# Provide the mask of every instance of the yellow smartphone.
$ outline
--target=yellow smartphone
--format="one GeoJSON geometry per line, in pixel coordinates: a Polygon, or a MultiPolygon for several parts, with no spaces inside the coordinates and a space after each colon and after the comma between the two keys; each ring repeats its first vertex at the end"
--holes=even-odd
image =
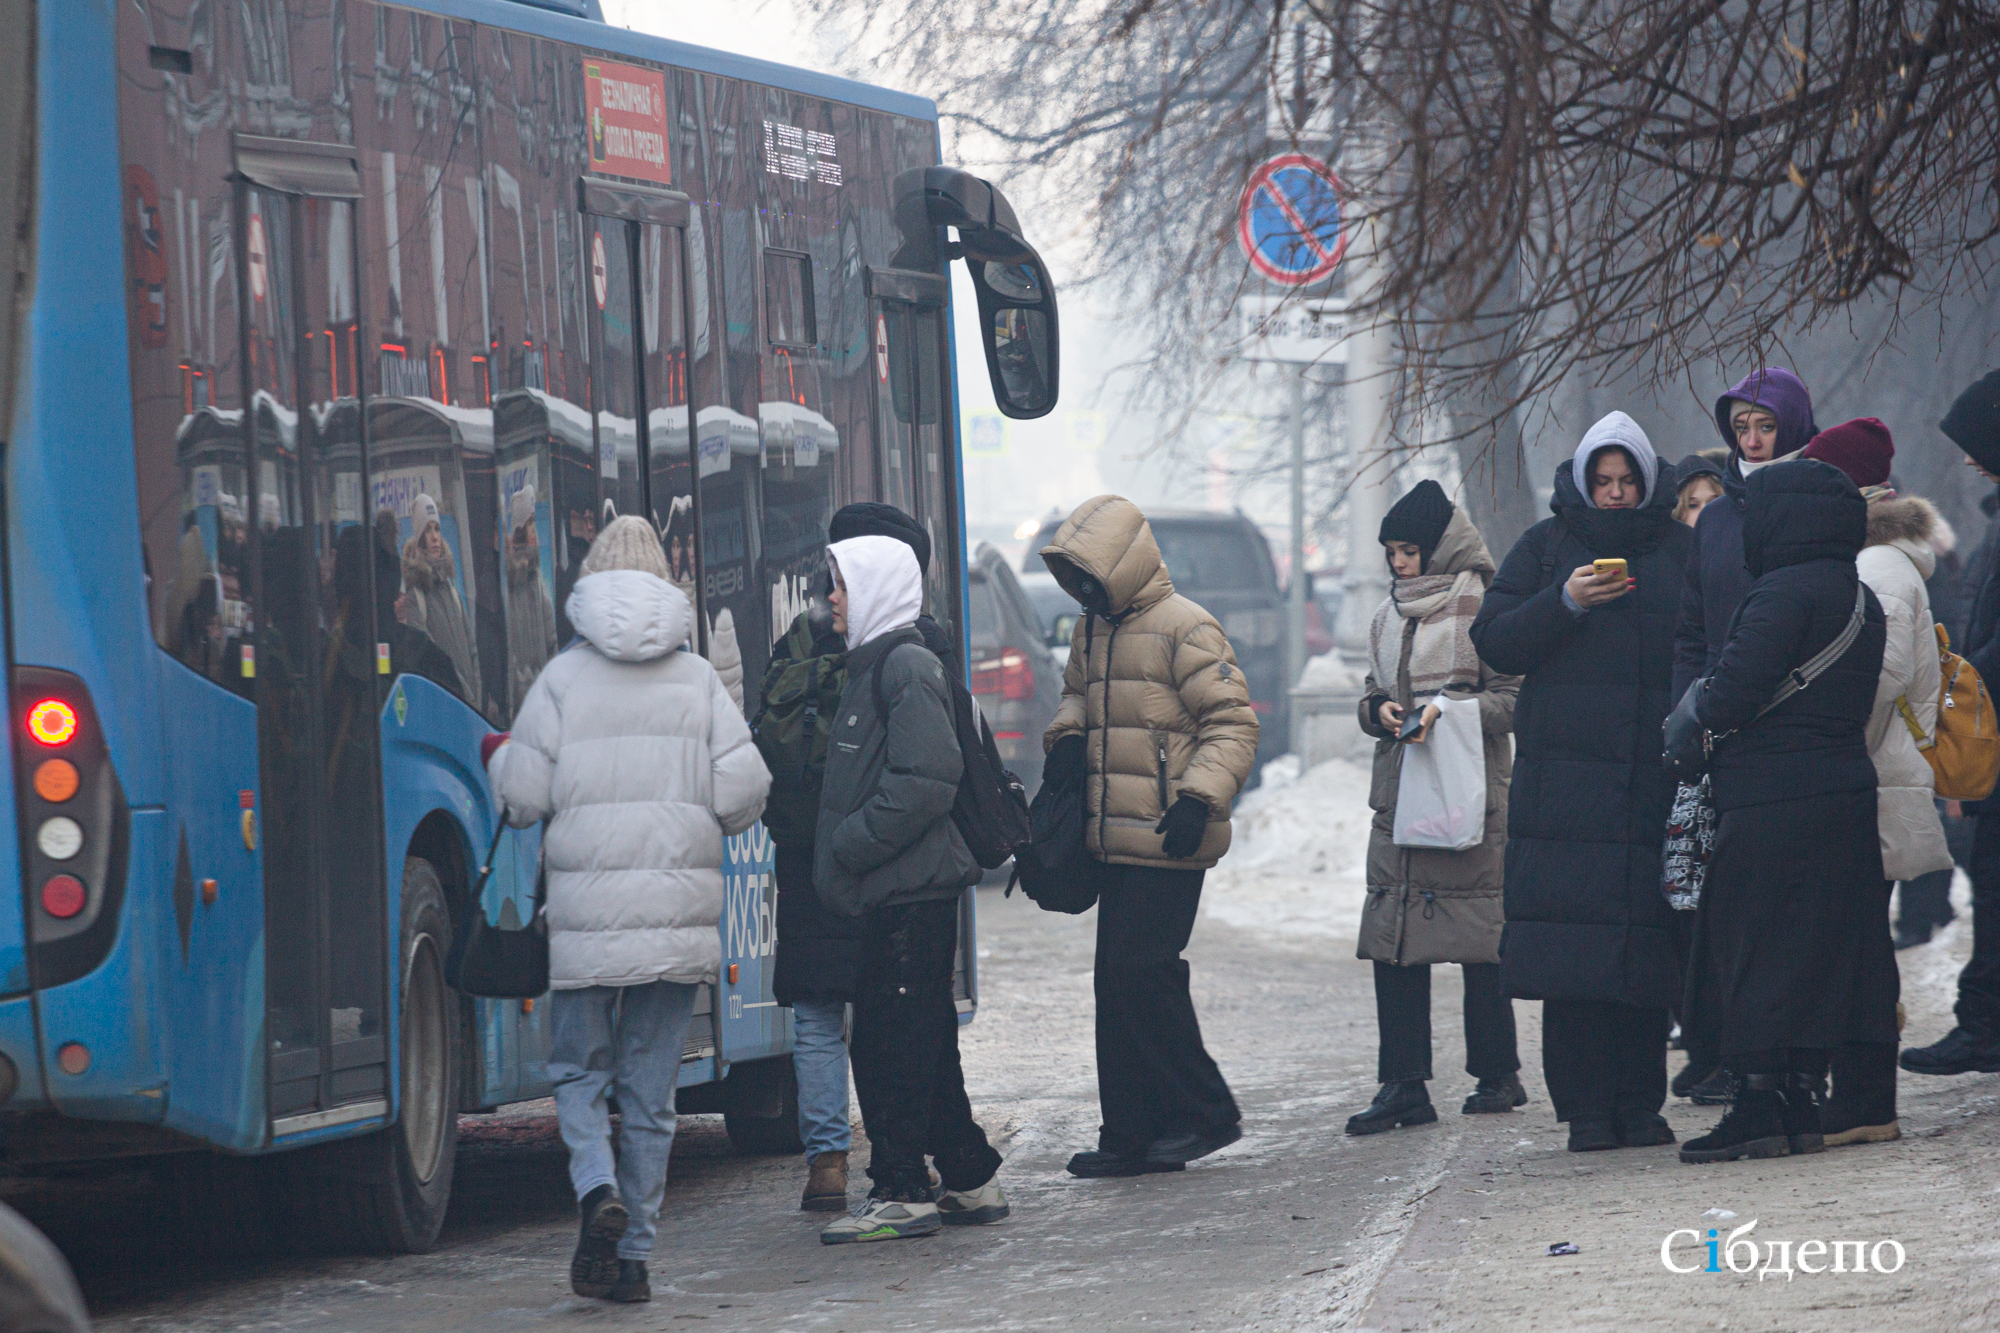
{"type": "Polygon", "coordinates": [[[1593,571],[1600,576],[1612,573],[1622,576],[1627,576],[1627,561],[1622,558],[1607,558],[1593,560],[1593,571]]]}

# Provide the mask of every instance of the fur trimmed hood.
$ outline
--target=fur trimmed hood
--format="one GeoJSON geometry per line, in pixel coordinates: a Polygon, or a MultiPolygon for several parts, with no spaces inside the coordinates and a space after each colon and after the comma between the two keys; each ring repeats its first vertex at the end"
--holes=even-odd
{"type": "Polygon", "coordinates": [[[455,581],[455,562],[447,544],[440,559],[433,560],[422,550],[420,538],[413,538],[404,545],[402,553],[402,574],[406,584],[428,595],[455,581]]]}
{"type": "Polygon", "coordinates": [[[1931,502],[1918,496],[1903,496],[1868,504],[1866,546],[1882,545],[1904,541],[1930,546],[1940,524],[1940,517],[1931,502]]]}

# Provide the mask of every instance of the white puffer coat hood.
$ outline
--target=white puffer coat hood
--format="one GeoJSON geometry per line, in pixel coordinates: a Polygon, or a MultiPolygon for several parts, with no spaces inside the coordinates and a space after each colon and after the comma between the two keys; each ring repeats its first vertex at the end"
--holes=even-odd
{"type": "Polygon", "coordinates": [[[665,580],[638,570],[609,570],[580,578],[565,606],[583,640],[550,660],[527,694],[507,742],[494,751],[488,777],[516,827],[549,819],[544,842],[552,988],[715,981],[720,966],[723,838],[745,831],[761,814],[771,780],[740,710],[709,663],[685,648],[693,618],[687,597],[665,580]]]}
{"type": "Polygon", "coordinates": [[[1933,617],[1924,580],[1933,572],[1937,556],[1930,543],[1936,519],[1935,509],[1920,497],[1901,497],[1869,504],[1867,543],[1857,558],[1858,574],[1881,602],[1887,624],[1882,674],[1865,736],[1878,779],[1878,823],[1886,878],[1903,881],[1952,866],[1952,861],[1934,803],[1934,775],[1898,705],[1900,699],[1934,742],[1941,686],[1933,617]]]}

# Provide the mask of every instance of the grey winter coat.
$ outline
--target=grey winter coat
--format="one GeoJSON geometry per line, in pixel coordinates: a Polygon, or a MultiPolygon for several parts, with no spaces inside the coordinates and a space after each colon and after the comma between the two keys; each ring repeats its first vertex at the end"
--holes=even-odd
{"type": "MultiPolygon", "coordinates": [[[[1373,670],[1366,679],[1358,720],[1363,732],[1376,740],[1370,794],[1373,815],[1366,863],[1367,895],[1357,941],[1357,957],[1391,964],[1497,963],[1503,926],[1504,856],[1512,762],[1511,722],[1521,678],[1495,672],[1481,660],[1477,690],[1451,685],[1445,694],[1479,700],[1485,763],[1487,802],[1484,838],[1477,846],[1461,851],[1398,847],[1392,838],[1404,747],[1379,724],[1379,706],[1392,699],[1408,713],[1421,708],[1436,691],[1415,698],[1410,682],[1410,657],[1415,620],[1391,617],[1402,638],[1396,678],[1378,681],[1373,670]]],[[[1428,568],[1434,574],[1478,573],[1473,595],[1482,595],[1496,568],[1480,535],[1461,510],[1455,512],[1428,568]]]]}
{"type": "Polygon", "coordinates": [[[847,681],[828,754],[815,839],[814,886],[828,910],[857,917],[882,906],[953,897],[980,878],[980,871],[950,816],[962,770],[951,697],[942,665],[914,628],[903,628],[870,641],[847,655],[847,681]],[[877,713],[874,675],[880,665],[880,696],[889,708],[886,720],[877,713]]]}

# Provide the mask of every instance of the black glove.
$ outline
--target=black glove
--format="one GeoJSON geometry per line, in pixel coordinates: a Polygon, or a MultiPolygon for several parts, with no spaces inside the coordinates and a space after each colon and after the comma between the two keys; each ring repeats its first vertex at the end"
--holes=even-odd
{"type": "Polygon", "coordinates": [[[1061,785],[1079,780],[1085,774],[1087,762],[1084,735],[1072,733],[1059,739],[1046,755],[1043,769],[1042,782],[1047,785],[1061,785]]]}
{"type": "Polygon", "coordinates": [[[1199,849],[1209,817],[1209,806],[1197,796],[1181,794],[1155,828],[1155,833],[1164,833],[1163,850],[1168,859],[1190,859],[1199,849]]]}

